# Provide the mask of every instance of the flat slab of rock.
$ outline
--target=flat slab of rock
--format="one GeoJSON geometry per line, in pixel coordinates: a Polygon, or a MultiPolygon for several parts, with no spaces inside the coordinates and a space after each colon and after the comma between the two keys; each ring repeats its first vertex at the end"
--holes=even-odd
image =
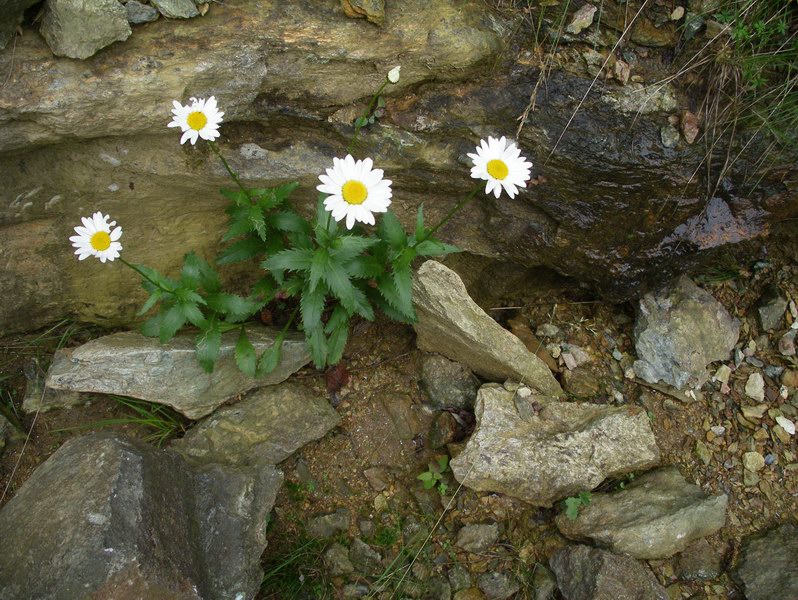
{"type": "Polygon", "coordinates": [[[302,446],[323,436],[339,423],[340,418],[327,400],[302,385],[285,382],[280,384],[257,389],[240,402],[217,411],[207,419],[190,429],[184,437],[175,441],[171,447],[186,456],[204,463],[219,463],[233,465],[275,464],[281,462],[302,446]]]}
{"type": "Polygon", "coordinates": [[[70,440],[38,468],[0,512],[0,596],[5,600],[36,598],[62,599],[85,598],[168,598],[178,600],[209,598],[252,598],[264,577],[259,562],[266,543],[266,524],[283,476],[270,465],[253,470],[223,468],[219,466],[194,467],[179,455],[115,434],[101,433],[70,440]]]}
{"type": "Polygon", "coordinates": [[[744,542],[739,561],[735,569],[735,577],[739,581],[748,600],[766,600],[798,598],[798,527],[790,522],[763,533],[750,537],[744,542]]]}
{"type": "MultiPolygon", "coordinates": [[[[297,336],[287,338],[282,344],[282,361],[273,372],[261,378],[253,379],[242,373],[235,364],[234,351],[238,332],[229,332],[223,335],[219,356],[213,372],[209,374],[202,369],[195,356],[194,335],[189,333],[180,334],[165,344],[134,332],[122,332],[93,340],[77,348],[57,351],[45,384],[54,389],[124,395],[170,406],[190,419],[197,419],[207,415],[226,401],[255,387],[280,383],[310,361],[303,339],[297,336]]],[[[250,328],[247,333],[258,355],[272,346],[278,331],[267,328],[250,328]]],[[[29,403],[24,410],[34,411],[41,407],[29,403]]],[[[49,404],[40,408],[52,408],[49,404]]]]}
{"type": "Polygon", "coordinates": [[[687,276],[682,276],[673,287],[664,289],[655,294],[647,294],[640,301],[634,331],[635,347],[639,360],[634,363],[634,369],[637,376],[651,383],[663,382],[679,389],[686,387],[699,388],[710,378],[705,367],[713,361],[727,359],[738,340],[740,325],[713,296],[698,287],[687,276]]]}
{"type": "Polygon", "coordinates": [[[522,398],[500,386],[488,384],[479,389],[476,404],[477,428],[463,451],[450,464],[456,479],[471,489],[504,493],[534,505],[548,507],[560,499],[594,488],[606,478],[656,466],[659,461],[659,452],[646,412],[632,407],[612,407],[580,403],[564,402],[533,396],[522,398]]]}
{"type": "Polygon", "coordinates": [[[127,9],[117,0],[93,0],[89,2],[82,0],[47,0],[40,30],[45,40],[55,55],[78,59],[86,59],[101,49],[117,41],[124,41],[131,35],[132,31],[127,19],[127,9]]]}
{"type": "Polygon", "coordinates": [[[520,381],[543,394],[558,397],[563,391],[544,362],[526,348],[522,341],[499,325],[471,299],[461,279],[455,272],[436,261],[428,260],[419,269],[413,282],[413,299],[418,319],[414,326],[417,334],[417,344],[420,349],[441,354],[453,360],[464,364],[483,377],[495,381],[520,381]]]}
{"type": "Polygon", "coordinates": [[[611,552],[582,545],[566,547],[553,555],[549,563],[556,576],[558,585],[564,597],[570,600],[668,600],[668,593],[657,581],[653,573],[646,567],[630,557],[618,555],[611,552]]]}
{"type": "Polygon", "coordinates": [[[593,493],[590,503],[581,507],[577,518],[573,521],[562,514],[555,519],[557,526],[566,537],[581,541],[589,541],[618,553],[626,554],[638,559],[657,559],[666,558],[684,550],[691,542],[714,533],[724,526],[728,499],[725,494],[717,496],[708,495],[697,486],[686,481],[676,467],[666,467],[643,475],[621,490],[609,493],[593,493]]]}

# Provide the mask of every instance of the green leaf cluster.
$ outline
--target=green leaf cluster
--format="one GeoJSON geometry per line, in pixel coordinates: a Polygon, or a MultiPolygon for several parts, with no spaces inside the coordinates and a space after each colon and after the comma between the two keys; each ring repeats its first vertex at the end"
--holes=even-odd
{"type": "Polygon", "coordinates": [[[570,520],[577,520],[579,512],[582,506],[586,506],[591,502],[592,496],[590,492],[580,492],[577,496],[566,498],[564,502],[565,506],[565,511],[566,517],[570,520]]]}
{"type": "Polygon", "coordinates": [[[447,492],[448,488],[447,484],[442,481],[443,475],[447,470],[449,466],[449,458],[445,455],[438,455],[428,465],[428,470],[416,476],[423,484],[424,489],[428,490],[437,486],[438,491],[443,495],[447,492]]]}

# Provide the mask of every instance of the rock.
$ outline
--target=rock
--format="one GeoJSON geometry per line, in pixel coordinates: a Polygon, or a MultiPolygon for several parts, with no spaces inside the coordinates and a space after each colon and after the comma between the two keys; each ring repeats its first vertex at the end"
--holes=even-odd
{"type": "Polygon", "coordinates": [[[712,453],[710,449],[701,440],[697,440],[695,446],[695,454],[705,465],[709,465],[712,460],[712,453]]]}
{"type": "Polygon", "coordinates": [[[589,4],[585,4],[575,12],[570,23],[566,28],[567,32],[575,35],[580,33],[585,29],[592,25],[597,8],[594,6],[589,4]]]}
{"type": "Polygon", "coordinates": [[[795,342],[796,330],[792,329],[779,338],[778,349],[783,356],[795,356],[796,352],[795,342]]]}
{"type": "Polygon", "coordinates": [[[739,581],[748,600],[767,600],[793,598],[798,598],[798,526],[788,523],[748,538],[744,541],[739,560],[734,571],[735,578],[739,581]]]}
{"type": "Polygon", "coordinates": [[[499,572],[483,573],[478,579],[478,586],[488,600],[502,600],[510,597],[520,590],[520,583],[511,575],[499,572]]]}
{"type": "Polygon", "coordinates": [[[336,541],[324,552],[323,562],[329,573],[332,577],[348,574],[354,572],[354,567],[349,558],[348,551],[346,547],[336,541]]]}
{"type": "Polygon", "coordinates": [[[22,435],[4,415],[0,414],[0,454],[1,456],[7,443],[19,439],[22,435]]]}
{"type": "Polygon", "coordinates": [[[0,3],[0,50],[4,49],[14,35],[16,30],[23,18],[25,10],[37,2],[37,0],[2,0],[0,3]]]}
{"type": "Polygon", "coordinates": [[[721,562],[723,556],[704,539],[700,539],[687,547],[679,556],[677,561],[676,570],[678,575],[681,580],[691,581],[696,580],[708,580],[717,578],[720,574],[722,570],[721,562]]]}
{"type": "Polygon", "coordinates": [[[660,129],[660,137],[662,144],[665,148],[674,148],[678,145],[680,138],[679,130],[671,124],[664,126],[660,129]]]}
{"type": "Polygon", "coordinates": [[[194,467],[178,454],[114,434],[98,433],[68,441],[31,475],[14,497],[0,510],[0,535],[5,549],[0,555],[0,595],[4,598],[173,598],[181,600],[200,598],[251,598],[257,593],[263,576],[259,561],[266,544],[266,524],[283,476],[269,465],[256,469],[229,469],[218,466],[194,467]]]}
{"type": "Polygon", "coordinates": [[[350,511],[345,508],[340,508],[334,512],[323,514],[312,517],[307,524],[307,533],[312,537],[320,539],[328,539],[332,538],[338,534],[348,531],[350,520],[350,511]]]}
{"type": "Polygon", "coordinates": [[[764,468],[765,464],[765,459],[759,452],[747,452],[742,455],[742,462],[745,469],[753,472],[757,472],[764,468]]]}
{"type": "Polygon", "coordinates": [[[174,18],[187,19],[199,16],[199,12],[193,0],[150,0],[153,6],[164,16],[168,18],[174,18]]]}
{"type": "Polygon", "coordinates": [[[761,331],[766,332],[776,329],[781,321],[787,308],[788,302],[778,287],[774,285],[767,285],[756,304],[758,318],[761,329],[761,331]]]}
{"type": "MultiPolygon", "coordinates": [[[[157,339],[148,338],[133,332],[118,333],[96,339],[76,348],[60,350],[56,354],[47,377],[46,385],[53,389],[124,395],[170,406],[191,419],[201,418],[225,402],[256,387],[280,383],[310,361],[303,337],[291,334],[282,345],[282,361],[273,372],[263,377],[252,379],[243,374],[237,367],[233,356],[238,333],[233,331],[223,335],[220,352],[213,373],[207,374],[195,358],[194,334],[182,332],[163,346],[157,339]]],[[[272,345],[279,330],[262,327],[248,329],[249,338],[259,355],[272,345]]],[[[53,407],[30,404],[23,407],[28,412],[53,407]]]]}
{"type": "Polygon", "coordinates": [[[545,323],[540,325],[537,329],[535,333],[538,337],[550,337],[552,338],[560,336],[560,329],[555,325],[551,323],[545,323]]]}
{"type": "Polygon", "coordinates": [[[471,587],[472,583],[471,576],[467,568],[459,564],[454,564],[448,571],[447,575],[452,589],[455,593],[471,587]]]}
{"type": "Polygon", "coordinates": [[[378,492],[387,489],[389,484],[389,477],[387,472],[384,468],[378,467],[372,467],[363,471],[364,475],[373,489],[378,492]]]}
{"type": "Polygon", "coordinates": [[[430,600],[452,600],[452,592],[450,583],[444,578],[439,576],[437,577],[433,577],[427,580],[427,593],[430,600]]]}
{"type": "Polygon", "coordinates": [[[450,464],[455,478],[467,487],[479,491],[501,492],[537,506],[550,506],[553,502],[595,487],[606,478],[656,466],[659,461],[659,452],[646,413],[634,407],[612,407],[569,402],[561,403],[538,396],[523,400],[501,387],[488,384],[479,389],[476,406],[477,427],[465,448],[450,464]]]}
{"type": "Polygon", "coordinates": [[[388,392],[380,394],[379,401],[384,407],[392,422],[396,433],[400,440],[405,441],[412,441],[418,433],[424,433],[429,423],[428,419],[425,424],[415,405],[411,396],[407,394],[399,392],[388,392]]]}
{"type": "Polygon", "coordinates": [[[794,422],[782,416],[776,416],[775,420],[780,427],[790,436],[795,435],[796,431],[796,427],[794,422]]]}
{"type": "Polygon", "coordinates": [[[219,463],[231,465],[247,465],[262,462],[273,464],[279,463],[306,444],[322,437],[339,423],[339,416],[326,400],[309,389],[299,384],[284,382],[280,384],[257,389],[243,400],[229,407],[221,408],[205,420],[191,428],[184,437],[173,442],[172,447],[185,456],[204,463],[219,463]]]}
{"type": "Polygon", "coordinates": [[[798,388],[798,369],[788,369],[783,372],[781,379],[781,384],[790,388],[798,388]]]}
{"type": "Polygon", "coordinates": [[[414,325],[417,335],[417,344],[420,349],[439,353],[466,365],[483,377],[497,381],[511,380],[520,381],[544,394],[558,396],[563,392],[545,363],[527,349],[520,340],[504,329],[472,301],[458,275],[437,261],[428,260],[419,269],[413,282],[413,301],[416,308],[418,320],[414,325]]]}
{"type": "Polygon", "coordinates": [[[385,570],[381,563],[382,557],[366,543],[359,538],[355,538],[349,550],[349,559],[354,568],[354,571],[360,575],[371,576],[378,576],[385,570]]]}
{"type": "Polygon", "coordinates": [[[755,372],[748,377],[745,387],[745,392],[747,396],[760,403],[764,401],[765,395],[765,386],[764,379],[761,373],[755,372]]]}
{"type": "Polygon", "coordinates": [[[668,600],[668,594],[659,584],[651,571],[630,557],[618,555],[611,552],[582,545],[566,547],[552,556],[549,563],[557,578],[557,583],[564,597],[570,600],[668,600]]]}
{"type": "Polygon", "coordinates": [[[458,429],[458,424],[456,418],[452,413],[444,411],[438,414],[431,426],[427,440],[428,447],[434,450],[440,449],[455,440],[458,429]]]}
{"type": "Polygon", "coordinates": [[[455,545],[468,552],[476,554],[482,553],[492,546],[497,541],[499,533],[498,525],[495,523],[477,524],[463,526],[458,533],[455,545]]]}
{"type": "Polygon", "coordinates": [[[685,12],[685,8],[682,6],[676,6],[669,16],[670,20],[675,21],[681,20],[684,16],[685,12]]]}
{"type": "MultiPolygon", "coordinates": [[[[685,110],[680,113],[680,127],[682,135],[687,143],[688,144],[693,144],[700,133],[699,121],[697,115],[689,111],[685,110]]],[[[684,7],[676,7],[680,9],[684,7]]]]}
{"type": "Polygon", "coordinates": [[[571,520],[561,513],[556,520],[557,526],[564,535],[575,540],[589,540],[614,552],[627,554],[635,558],[646,559],[667,558],[685,549],[690,542],[712,534],[724,526],[728,499],[726,495],[708,496],[697,486],[686,482],[676,467],[665,467],[640,476],[623,489],[614,492],[593,494],[590,503],[582,506],[576,519],[571,520]]]}
{"type": "Polygon", "coordinates": [[[705,24],[705,20],[703,16],[699,14],[695,14],[687,13],[685,21],[683,35],[685,40],[689,41],[695,37],[705,24]]]}
{"type": "Polygon", "coordinates": [[[438,409],[453,407],[469,410],[473,408],[477,390],[475,379],[469,368],[437,354],[425,354],[422,360],[422,375],[421,384],[428,396],[433,407],[438,409]]]}
{"type": "Polygon", "coordinates": [[[709,379],[705,367],[713,361],[727,359],[738,339],[740,324],[711,295],[699,288],[687,276],[682,276],[672,288],[666,288],[655,294],[647,294],[640,302],[634,332],[635,347],[639,358],[633,365],[637,376],[651,383],[662,381],[679,389],[689,386],[696,389],[709,379]]]}
{"type": "Polygon", "coordinates": [[[127,13],[127,19],[130,24],[140,24],[154,21],[158,19],[159,14],[158,10],[153,7],[134,0],[128,0],[125,6],[127,13]]]}
{"type": "Polygon", "coordinates": [[[593,398],[601,392],[601,378],[604,374],[601,368],[588,365],[571,370],[567,369],[562,373],[563,387],[566,392],[578,398],[593,398]]]}
{"type": "Polygon", "coordinates": [[[89,3],[82,0],[48,0],[42,20],[40,32],[55,55],[78,59],[86,59],[101,49],[117,41],[125,41],[132,32],[127,20],[127,12],[124,6],[116,0],[93,0],[89,3]]]}
{"type": "Polygon", "coordinates": [[[365,18],[369,21],[379,26],[383,26],[385,19],[385,0],[341,0],[344,13],[351,18],[365,18]]]}
{"type": "Polygon", "coordinates": [[[541,563],[536,563],[532,577],[532,583],[534,591],[534,600],[554,600],[557,589],[556,579],[553,573],[541,563]]]}
{"type": "Polygon", "coordinates": [[[469,588],[458,591],[454,595],[452,600],[485,600],[485,595],[477,588],[469,588]]]}

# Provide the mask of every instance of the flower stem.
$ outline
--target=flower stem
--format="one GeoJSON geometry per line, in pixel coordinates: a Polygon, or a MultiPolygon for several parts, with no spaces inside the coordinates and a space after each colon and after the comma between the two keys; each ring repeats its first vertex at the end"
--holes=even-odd
{"type": "Polygon", "coordinates": [[[146,280],[156,287],[160,289],[165,292],[171,293],[175,291],[164,287],[150,277],[136,265],[133,264],[118,256],[118,260],[125,265],[133,270],[146,280]]]}
{"type": "Polygon", "coordinates": [[[422,240],[419,240],[419,243],[428,239],[451,219],[475,197],[476,193],[484,187],[480,184],[473,189],[469,194],[450,210],[444,218],[436,225],[426,233],[422,240]]]}
{"type": "Polygon", "coordinates": [[[251,199],[249,191],[242,183],[238,175],[231,167],[220,151],[215,141],[208,141],[208,144],[212,150],[222,162],[229,175],[247,197],[251,199]]]}
{"type": "Polygon", "coordinates": [[[368,119],[371,115],[381,93],[390,82],[386,79],[378,89],[372,98],[363,114],[355,121],[355,131],[351,140],[347,148],[347,153],[351,154],[355,144],[363,125],[360,124],[362,119],[368,119]]]}

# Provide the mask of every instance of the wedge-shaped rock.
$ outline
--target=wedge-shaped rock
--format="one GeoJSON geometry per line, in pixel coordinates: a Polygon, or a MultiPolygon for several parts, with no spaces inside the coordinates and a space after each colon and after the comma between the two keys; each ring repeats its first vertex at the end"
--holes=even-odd
{"type": "MultiPolygon", "coordinates": [[[[255,387],[280,383],[307,363],[309,359],[303,338],[289,337],[282,345],[282,361],[273,372],[263,377],[253,379],[242,373],[235,364],[234,351],[238,332],[229,332],[223,335],[220,353],[212,373],[206,373],[195,358],[194,334],[180,334],[165,344],[133,332],[122,332],[93,340],[77,348],[59,351],[55,356],[46,381],[47,386],[55,389],[123,395],[168,405],[191,419],[197,419],[207,415],[224,402],[255,387]]],[[[247,333],[258,355],[272,346],[278,331],[267,328],[250,328],[247,333]]],[[[24,408],[29,411],[36,410],[38,406],[29,404],[24,408]]]]}
{"type": "Polygon", "coordinates": [[[427,261],[419,269],[413,283],[413,302],[417,312],[418,320],[415,326],[418,347],[424,350],[441,354],[453,360],[464,364],[483,377],[495,381],[520,381],[546,395],[559,396],[562,390],[545,363],[526,348],[522,341],[499,325],[470,298],[463,282],[455,272],[436,261],[427,261]]]}
{"type": "Polygon", "coordinates": [[[121,3],[115,0],[93,0],[89,3],[82,0],[47,0],[40,31],[53,53],[58,56],[64,56],[75,59],[86,59],[101,49],[117,41],[125,41],[132,33],[127,18],[127,11],[121,3]]]}
{"type": "Polygon", "coordinates": [[[220,463],[234,465],[248,465],[263,462],[270,464],[281,462],[302,446],[321,437],[338,424],[339,416],[326,400],[302,385],[285,382],[278,385],[264,387],[254,391],[248,397],[232,406],[221,409],[191,429],[182,439],[177,440],[171,447],[186,456],[204,463],[220,463]]]}
{"type": "Polygon", "coordinates": [[[556,575],[558,586],[564,597],[570,600],[668,600],[669,596],[648,567],[626,556],[618,555],[608,551],[582,545],[566,547],[554,554],[548,562],[556,575]]]}
{"type": "Polygon", "coordinates": [[[620,408],[580,403],[560,402],[542,397],[521,398],[500,386],[489,384],[479,390],[476,403],[477,426],[464,451],[450,462],[455,478],[467,487],[480,491],[501,492],[538,506],[549,506],[556,501],[596,487],[606,478],[654,466],[659,463],[659,452],[646,412],[633,407],[620,408]]]}
{"type": "Polygon", "coordinates": [[[726,495],[713,496],[705,493],[698,486],[686,482],[676,467],[666,467],[641,476],[624,489],[609,493],[593,494],[590,503],[581,507],[577,518],[573,521],[562,514],[557,517],[556,524],[564,535],[575,540],[590,541],[613,551],[641,559],[657,559],[666,558],[684,550],[691,542],[714,533],[724,525],[728,499],[726,495]]]}
{"type": "Polygon", "coordinates": [[[114,434],[98,433],[69,441],[39,467],[0,512],[0,598],[7,600],[27,599],[72,600],[79,598],[167,598],[175,600],[253,598],[264,576],[260,566],[269,514],[283,478],[271,465],[255,469],[232,469],[217,465],[196,467],[174,452],[166,451],[114,434]]]}

